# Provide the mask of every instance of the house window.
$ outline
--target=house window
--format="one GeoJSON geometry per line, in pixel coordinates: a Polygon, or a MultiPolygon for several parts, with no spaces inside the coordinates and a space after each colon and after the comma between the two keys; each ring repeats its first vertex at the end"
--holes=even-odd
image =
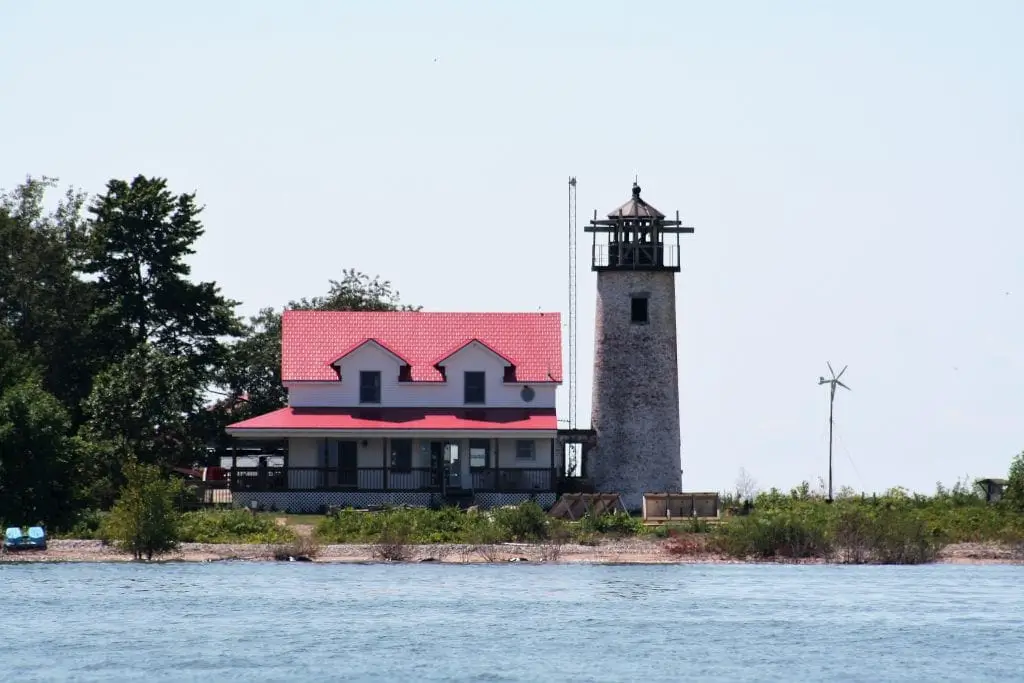
{"type": "Polygon", "coordinates": [[[381,399],[381,373],[378,371],[360,371],[360,403],[380,403],[381,399]]]}
{"type": "Polygon", "coordinates": [[[648,296],[633,296],[631,299],[631,322],[635,324],[644,324],[648,323],[648,296]]]}
{"type": "Polygon", "coordinates": [[[515,457],[517,461],[534,461],[536,454],[536,443],[532,440],[517,440],[516,445],[516,455],[515,457]]]}
{"type": "Polygon", "coordinates": [[[410,472],[412,467],[412,458],[413,444],[411,439],[392,439],[390,442],[391,453],[390,458],[390,470],[394,472],[410,472]]]}
{"type": "Polygon", "coordinates": [[[480,371],[468,371],[464,373],[464,402],[467,404],[485,404],[485,373],[480,371]]]}
{"type": "Polygon", "coordinates": [[[471,468],[477,469],[481,469],[489,467],[489,440],[483,439],[471,439],[469,443],[470,464],[471,468]]]}

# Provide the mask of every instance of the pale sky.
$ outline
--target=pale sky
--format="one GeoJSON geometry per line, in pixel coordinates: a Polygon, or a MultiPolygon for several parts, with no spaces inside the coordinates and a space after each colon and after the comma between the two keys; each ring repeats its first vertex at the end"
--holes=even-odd
{"type": "Polygon", "coordinates": [[[677,286],[684,485],[687,490],[731,490],[742,466],[764,487],[789,487],[827,474],[827,389],[816,384],[830,360],[854,390],[837,396],[835,483],[869,491],[900,485],[925,492],[961,477],[1004,476],[1012,456],[1024,448],[1024,197],[1024,3],[1016,2],[445,2],[20,2],[0,0],[0,187],[45,174],[95,193],[112,177],[163,175],[176,192],[198,190],[207,230],[193,262],[196,278],[216,280],[245,314],[323,292],[348,266],[392,280],[406,301],[434,310],[567,311],[567,177],[577,175],[580,219],[578,414],[589,423],[595,278],[581,227],[596,208],[602,215],[626,200],[636,172],[646,200],[669,215],[677,209],[697,233],[686,238],[677,286]]]}

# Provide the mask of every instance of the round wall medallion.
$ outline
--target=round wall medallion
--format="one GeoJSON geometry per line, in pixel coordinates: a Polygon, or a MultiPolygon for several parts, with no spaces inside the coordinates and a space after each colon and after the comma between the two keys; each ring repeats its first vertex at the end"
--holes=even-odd
{"type": "Polygon", "coordinates": [[[531,402],[535,396],[535,392],[532,388],[528,386],[524,386],[521,391],[521,397],[524,402],[531,402]]]}

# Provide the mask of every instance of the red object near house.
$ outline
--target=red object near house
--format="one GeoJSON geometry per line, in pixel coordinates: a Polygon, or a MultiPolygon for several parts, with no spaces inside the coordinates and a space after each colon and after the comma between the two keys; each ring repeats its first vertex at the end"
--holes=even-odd
{"type": "Polygon", "coordinates": [[[203,468],[203,481],[225,481],[227,478],[227,470],[222,467],[212,466],[203,468]]]}

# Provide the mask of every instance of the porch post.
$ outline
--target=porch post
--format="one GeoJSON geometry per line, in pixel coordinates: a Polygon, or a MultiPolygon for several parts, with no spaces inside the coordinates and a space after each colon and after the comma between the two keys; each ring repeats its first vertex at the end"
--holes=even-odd
{"type": "Polygon", "coordinates": [[[390,455],[389,450],[389,438],[385,437],[382,437],[382,464],[383,468],[382,472],[383,482],[383,487],[384,491],[389,491],[389,484],[388,480],[390,455]]]}
{"type": "Polygon", "coordinates": [[[495,460],[494,489],[499,492],[501,491],[500,462],[500,439],[495,439],[495,460]]]}
{"type": "Polygon", "coordinates": [[[282,468],[283,480],[286,491],[291,489],[291,483],[289,471],[290,463],[290,449],[291,439],[285,439],[285,444],[282,468]]]}
{"type": "Polygon", "coordinates": [[[232,452],[231,484],[231,488],[237,490],[238,486],[237,465],[237,448],[236,441],[233,439],[231,448],[232,452]]]}
{"type": "Polygon", "coordinates": [[[550,460],[549,460],[551,475],[550,487],[552,491],[557,490],[557,471],[555,459],[555,439],[549,439],[550,453],[550,460]]]}

